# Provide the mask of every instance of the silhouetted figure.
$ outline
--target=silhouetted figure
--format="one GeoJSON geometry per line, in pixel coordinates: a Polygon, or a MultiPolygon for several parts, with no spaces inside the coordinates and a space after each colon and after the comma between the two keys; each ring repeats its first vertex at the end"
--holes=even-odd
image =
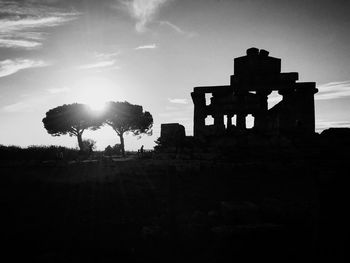
{"type": "Polygon", "coordinates": [[[140,151],[141,157],[143,155],[144,149],[143,151],[144,145],[142,145],[140,149],[140,151]]]}
{"type": "Polygon", "coordinates": [[[89,146],[88,155],[90,157],[92,155],[93,149],[92,150],[93,146],[93,145],[90,144],[89,146]]]}
{"type": "Polygon", "coordinates": [[[59,151],[56,155],[57,159],[59,160],[63,160],[64,159],[63,152],[64,151],[59,151]]]}

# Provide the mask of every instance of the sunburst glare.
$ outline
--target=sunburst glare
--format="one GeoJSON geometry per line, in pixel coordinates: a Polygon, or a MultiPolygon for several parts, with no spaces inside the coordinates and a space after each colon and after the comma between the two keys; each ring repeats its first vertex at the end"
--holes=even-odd
{"type": "Polygon", "coordinates": [[[108,101],[118,100],[120,97],[120,91],[116,85],[108,80],[103,78],[99,78],[93,77],[95,78],[88,78],[80,81],[76,90],[76,96],[78,102],[86,104],[91,107],[91,109],[97,112],[104,112],[106,103],[108,101]]]}

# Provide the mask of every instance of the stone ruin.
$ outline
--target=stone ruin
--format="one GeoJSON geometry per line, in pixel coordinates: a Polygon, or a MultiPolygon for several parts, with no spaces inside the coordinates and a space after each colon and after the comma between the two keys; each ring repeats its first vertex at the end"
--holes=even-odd
{"type": "Polygon", "coordinates": [[[297,82],[299,73],[295,72],[281,73],[281,59],[270,57],[268,51],[255,48],[249,48],[246,56],[240,57],[234,59],[234,75],[231,76],[230,85],[222,86],[211,86],[195,87],[191,94],[194,105],[194,136],[220,135],[226,131],[235,129],[246,130],[246,118],[249,113],[254,117],[254,124],[253,129],[260,133],[314,134],[315,128],[314,94],[318,91],[315,87],[315,82],[297,82]],[[282,100],[268,111],[268,97],[273,91],[276,91],[283,96],[282,100]],[[214,125],[206,125],[205,120],[208,116],[212,116],[214,120],[214,125]],[[206,104],[206,94],[211,94],[210,105],[206,104]],[[236,124],[232,123],[232,117],[236,117],[236,124]],[[226,115],[226,126],[223,120],[226,115]]]}
{"type": "MultiPolygon", "coordinates": [[[[194,105],[194,126],[193,133],[194,139],[234,136],[238,133],[251,133],[263,135],[277,135],[306,136],[315,134],[315,121],[314,94],[318,91],[314,82],[298,82],[298,72],[281,73],[281,59],[269,56],[269,52],[263,49],[251,48],[246,51],[246,56],[239,57],[234,59],[234,73],[230,79],[230,85],[195,87],[191,95],[194,105]],[[268,98],[274,90],[282,96],[282,100],[273,107],[268,110],[268,98]],[[248,129],[246,120],[248,115],[254,116],[254,126],[248,129]],[[213,124],[206,124],[206,117],[213,117],[213,124]],[[210,102],[206,100],[210,96],[210,102]]],[[[178,124],[161,124],[161,137],[165,142],[167,138],[179,138],[173,135],[178,134],[180,129],[181,136],[185,137],[183,125],[178,124]]]]}

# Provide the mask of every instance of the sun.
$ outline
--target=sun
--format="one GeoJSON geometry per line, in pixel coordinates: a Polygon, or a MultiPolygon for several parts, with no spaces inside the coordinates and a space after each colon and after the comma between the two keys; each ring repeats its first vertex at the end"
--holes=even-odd
{"type": "Polygon", "coordinates": [[[81,102],[88,105],[92,110],[99,112],[104,111],[105,107],[105,103],[108,101],[108,97],[105,92],[107,92],[103,89],[99,91],[101,92],[99,92],[93,88],[88,87],[90,88],[84,88],[84,92],[81,96],[81,102]]]}
{"type": "Polygon", "coordinates": [[[118,89],[115,84],[104,78],[89,78],[84,80],[79,83],[79,87],[77,89],[77,100],[81,103],[87,104],[91,109],[97,112],[103,112],[106,107],[106,102],[118,100],[118,89]]]}

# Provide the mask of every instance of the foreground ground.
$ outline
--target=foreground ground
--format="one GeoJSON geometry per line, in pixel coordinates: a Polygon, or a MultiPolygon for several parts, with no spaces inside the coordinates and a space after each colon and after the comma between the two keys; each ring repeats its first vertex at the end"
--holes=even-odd
{"type": "Polygon", "coordinates": [[[344,258],[344,242],[348,235],[346,208],[346,182],[341,171],[348,166],[345,160],[275,160],[219,162],[210,161],[142,160],[132,159],[124,161],[105,160],[67,163],[61,162],[31,162],[1,163],[1,236],[4,252],[14,260],[21,258],[31,262],[115,262],[120,259],[124,262],[215,262],[248,262],[262,260],[273,262],[341,262],[344,258]]]}

